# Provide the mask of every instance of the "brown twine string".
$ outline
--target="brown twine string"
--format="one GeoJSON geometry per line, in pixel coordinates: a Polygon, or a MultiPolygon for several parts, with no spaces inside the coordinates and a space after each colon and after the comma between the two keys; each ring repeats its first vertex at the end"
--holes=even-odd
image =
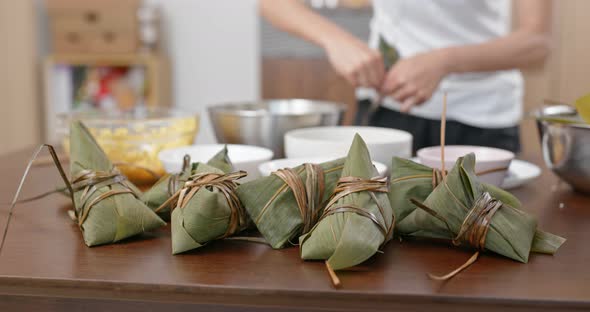
{"type": "Polygon", "coordinates": [[[375,223],[384,236],[386,241],[391,234],[395,223],[394,216],[390,225],[386,225],[385,210],[376,198],[375,193],[389,193],[387,182],[387,178],[381,178],[365,179],[354,177],[343,177],[340,178],[332,195],[325,208],[323,213],[318,222],[329,216],[337,213],[352,212],[369,219],[375,223]],[[337,201],[344,197],[354,193],[363,192],[368,191],[372,199],[376,204],[380,212],[383,224],[376,215],[357,206],[348,204],[344,205],[336,205],[337,201]]]}
{"type": "Polygon", "coordinates": [[[305,184],[295,170],[290,168],[282,169],[272,173],[284,181],[287,186],[292,190],[294,196],[302,218],[303,225],[301,234],[305,234],[317,223],[322,207],[321,203],[324,195],[325,185],[323,169],[319,165],[306,163],[304,166],[306,173],[306,179],[305,184]]]}
{"type": "Polygon", "coordinates": [[[444,92],[443,97],[443,103],[441,119],[440,139],[441,153],[441,167],[442,179],[444,180],[447,174],[447,172],[445,168],[445,155],[444,150],[445,146],[446,130],[446,124],[447,102],[447,92],[444,92]]]}
{"type": "MultiPolygon", "coordinates": [[[[381,178],[365,179],[354,177],[341,177],[337,183],[335,190],[327,204],[321,217],[319,218],[318,223],[326,217],[339,213],[351,212],[369,219],[377,226],[384,236],[384,240],[383,245],[387,242],[393,231],[395,220],[395,215],[392,215],[392,220],[389,226],[386,224],[385,211],[377,199],[375,193],[386,193],[389,191],[387,183],[387,178],[381,178]],[[351,204],[341,205],[337,205],[337,201],[344,197],[354,193],[364,192],[365,191],[369,192],[371,198],[376,204],[380,212],[382,221],[373,213],[351,204]]],[[[341,283],[335,272],[326,259],[325,264],[334,287],[340,287],[341,283]]],[[[302,243],[311,236],[307,236],[302,243]]]]}
{"type": "MultiPolygon", "coordinates": [[[[448,174],[448,172],[447,172],[443,174],[442,170],[434,168],[433,167],[432,174],[432,184],[433,188],[436,188],[443,180],[444,175],[448,174]]],[[[475,173],[477,176],[481,176],[486,175],[492,173],[500,172],[508,170],[508,167],[499,167],[495,168],[492,168],[485,170],[480,171],[475,173]]]]}
{"type": "Polygon", "coordinates": [[[139,194],[136,194],[128,184],[127,178],[123,175],[114,167],[109,171],[95,171],[87,169],[80,171],[77,175],[72,178],[71,185],[74,192],[81,191],[79,207],[75,206],[74,211],[78,224],[81,228],[87,218],[91,209],[97,204],[103,200],[112,196],[120,194],[130,194],[139,199],[139,194]],[[112,189],[97,196],[93,197],[94,194],[100,189],[111,186],[117,184],[123,187],[123,189],[112,189]]]}
{"type": "MultiPolygon", "coordinates": [[[[260,223],[263,217],[276,198],[284,192],[288,191],[290,189],[288,185],[285,183],[280,186],[263,207],[254,221],[256,224],[260,223]]],[[[340,165],[327,170],[324,170],[324,174],[326,174],[334,172],[342,169],[344,165],[340,165]]],[[[305,169],[305,167],[301,167],[297,172],[297,174],[301,174],[305,169]]]]}
{"type": "MultiPolygon", "coordinates": [[[[186,154],[183,158],[183,163],[182,168],[180,173],[175,174],[171,175],[168,181],[167,192],[168,196],[171,197],[180,189],[182,184],[183,184],[187,181],[180,177],[188,171],[186,170],[190,170],[190,164],[191,160],[190,155],[186,154]]],[[[157,212],[165,207],[160,206],[154,211],[157,212]]]]}
{"type": "Polygon", "coordinates": [[[432,183],[433,189],[441,183],[443,179],[443,174],[441,170],[434,168],[433,167],[432,178],[432,183]]]}
{"type": "Polygon", "coordinates": [[[238,185],[237,180],[246,176],[247,174],[244,170],[228,174],[208,173],[202,173],[191,175],[188,180],[184,184],[178,191],[159,207],[155,210],[156,212],[165,207],[170,205],[176,209],[183,209],[200,189],[204,187],[212,187],[217,189],[223,194],[227,201],[231,211],[229,224],[226,231],[219,239],[225,238],[244,229],[248,223],[247,214],[235,191],[238,185]]]}
{"type": "MultiPolygon", "coordinates": [[[[48,196],[52,195],[56,193],[62,193],[69,189],[66,187],[62,187],[54,190],[45,192],[34,196],[19,200],[17,200],[16,204],[29,202],[44,198],[48,196]]],[[[122,162],[113,163],[114,166],[126,166],[144,170],[157,179],[162,177],[156,173],[152,170],[146,167],[122,162]]],[[[42,166],[46,165],[48,160],[55,164],[52,157],[51,155],[49,158],[40,157],[37,159],[33,162],[32,166],[34,167],[44,165],[42,166]],[[39,158],[40,158],[44,161],[41,165],[38,163],[39,158]]],[[[57,153],[56,156],[60,156],[57,153]]],[[[68,159],[65,160],[69,161],[68,159]]]]}
{"type": "MultiPolygon", "coordinates": [[[[14,209],[19,200],[18,199],[31,169],[35,164],[36,160],[43,149],[47,148],[54,163],[61,177],[65,184],[74,208],[73,214],[75,219],[78,219],[78,225],[81,226],[87,217],[91,208],[104,199],[117,194],[130,193],[138,197],[127,184],[126,178],[119,173],[114,167],[111,172],[106,172],[83,170],[70,182],[67,176],[54,147],[48,144],[42,144],[33,154],[24,171],[10,206],[9,212],[5,227],[0,244],[0,253],[2,252],[12,218],[14,209]],[[122,190],[110,190],[92,199],[92,195],[99,189],[114,184],[120,184],[126,189],[122,190]],[[81,197],[82,204],[80,208],[76,207],[74,197],[74,191],[83,190],[81,197]]],[[[29,201],[41,198],[59,191],[59,190],[48,192],[23,201],[29,201]]]]}
{"type": "MultiPolygon", "coordinates": [[[[463,243],[477,250],[471,258],[458,268],[447,274],[442,276],[427,274],[431,279],[445,281],[450,279],[468,267],[476,261],[481,251],[485,250],[485,243],[492,219],[496,212],[503,206],[502,202],[492,197],[488,192],[484,192],[474,203],[472,208],[464,219],[458,232],[452,240],[452,243],[457,247],[463,243]]],[[[450,233],[454,234],[447,220],[432,209],[420,202],[414,199],[409,200],[418,207],[444,223],[450,233]]]]}
{"type": "MultiPolygon", "coordinates": [[[[126,162],[114,162],[113,164],[114,166],[129,167],[143,170],[156,179],[161,178],[161,175],[147,167],[126,162]]],[[[32,166],[44,166],[54,164],[53,157],[40,156],[34,161],[32,166]]],[[[65,162],[69,162],[69,155],[65,154],[58,154],[59,158],[65,162]]],[[[50,193],[44,196],[55,193],[55,191],[50,193]]],[[[31,198],[25,201],[35,200],[31,198]]],[[[40,195],[39,195],[41,197],[45,197],[40,195]]]]}

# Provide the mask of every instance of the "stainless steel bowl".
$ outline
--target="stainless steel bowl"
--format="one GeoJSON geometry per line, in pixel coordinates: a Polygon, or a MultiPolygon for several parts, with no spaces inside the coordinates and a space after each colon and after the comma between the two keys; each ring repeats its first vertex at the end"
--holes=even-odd
{"type": "Polygon", "coordinates": [[[583,123],[568,122],[568,120],[577,119],[577,111],[573,107],[566,105],[547,106],[535,112],[539,132],[540,136],[543,155],[546,165],[556,173],[561,178],[568,183],[576,190],[585,193],[590,193],[590,125],[583,123]]]}
{"type": "Polygon", "coordinates": [[[217,139],[221,143],[244,144],[261,146],[273,150],[275,158],[282,158],[284,154],[284,147],[283,136],[287,131],[300,128],[323,126],[335,126],[341,123],[344,112],[344,105],[330,102],[299,99],[282,99],[278,100],[265,100],[257,102],[250,102],[228,103],[209,107],[209,114],[217,139]]]}

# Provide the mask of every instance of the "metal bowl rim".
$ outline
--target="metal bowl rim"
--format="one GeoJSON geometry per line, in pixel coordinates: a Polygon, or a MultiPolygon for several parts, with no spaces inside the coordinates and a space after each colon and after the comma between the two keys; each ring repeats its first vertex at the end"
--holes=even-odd
{"type": "Polygon", "coordinates": [[[330,101],[317,100],[294,98],[287,99],[268,99],[257,101],[246,101],[226,102],[209,106],[208,111],[210,115],[219,114],[226,114],[243,117],[264,117],[268,116],[277,117],[303,116],[316,115],[327,115],[342,114],[346,109],[343,103],[339,103],[330,101]],[[251,110],[231,109],[231,107],[238,105],[244,105],[262,103],[282,102],[283,101],[299,101],[312,103],[315,105],[320,105],[333,108],[335,110],[331,112],[326,111],[314,112],[313,111],[296,113],[292,112],[288,113],[274,114],[266,110],[251,110]]]}
{"type": "Polygon", "coordinates": [[[577,112],[576,108],[566,104],[559,105],[552,105],[543,107],[538,109],[533,112],[536,119],[543,124],[550,125],[558,125],[562,127],[566,127],[582,129],[590,129],[590,124],[574,123],[568,124],[564,123],[552,122],[545,120],[539,120],[539,117],[546,117],[559,116],[564,114],[547,114],[543,113],[548,109],[553,108],[562,108],[571,110],[573,112],[577,112]]]}

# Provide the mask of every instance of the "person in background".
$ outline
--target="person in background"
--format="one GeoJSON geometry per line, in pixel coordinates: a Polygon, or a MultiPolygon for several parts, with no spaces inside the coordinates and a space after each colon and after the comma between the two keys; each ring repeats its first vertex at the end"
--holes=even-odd
{"type": "Polygon", "coordinates": [[[414,152],[421,147],[439,145],[443,95],[448,93],[446,144],[483,145],[516,151],[520,149],[518,125],[522,117],[523,81],[519,68],[543,62],[550,52],[551,0],[373,0],[374,14],[370,25],[371,33],[368,45],[312,10],[299,0],[260,0],[260,9],[263,16],[276,27],[301,37],[323,48],[333,68],[356,88],[359,103],[357,121],[367,118],[369,125],[402,129],[414,135],[414,152]],[[370,117],[365,116],[374,102],[376,107],[370,117]],[[511,26],[514,7],[517,25],[511,26]]]}

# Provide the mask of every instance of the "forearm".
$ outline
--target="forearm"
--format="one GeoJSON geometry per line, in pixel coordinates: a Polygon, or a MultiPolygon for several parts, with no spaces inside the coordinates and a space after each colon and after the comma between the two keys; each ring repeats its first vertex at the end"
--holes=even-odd
{"type": "Polygon", "coordinates": [[[259,0],[260,13],[272,24],[276,27],[282,30],[293,34],[309,41],[324,48],[328,41],[337,37],[342,37],[351,36],[335,24],[316,13],[299,0],[259,0]]]}
{"type": "Polygon", "coordinates": [[[446,61],[448,73],[480,72],[502,70],[524,67],[542,62],[550,54],[550,36],[546,33],[538,33],[525,30],[520,30],[509,35],[486,43],[446,48],[440,51],[446,61]]]}
{"type": "Polygon", "coordinates": [[[552,0],[514,0],[515,9],[518,26],[511,34],[485,43],[458,47],[453,47],[441,50],[441,54],[447,61],[448,71],[456,73],[490,71],[524,67],[543,62],[550,52],[552,9],[553,5],[552,0]]]}

